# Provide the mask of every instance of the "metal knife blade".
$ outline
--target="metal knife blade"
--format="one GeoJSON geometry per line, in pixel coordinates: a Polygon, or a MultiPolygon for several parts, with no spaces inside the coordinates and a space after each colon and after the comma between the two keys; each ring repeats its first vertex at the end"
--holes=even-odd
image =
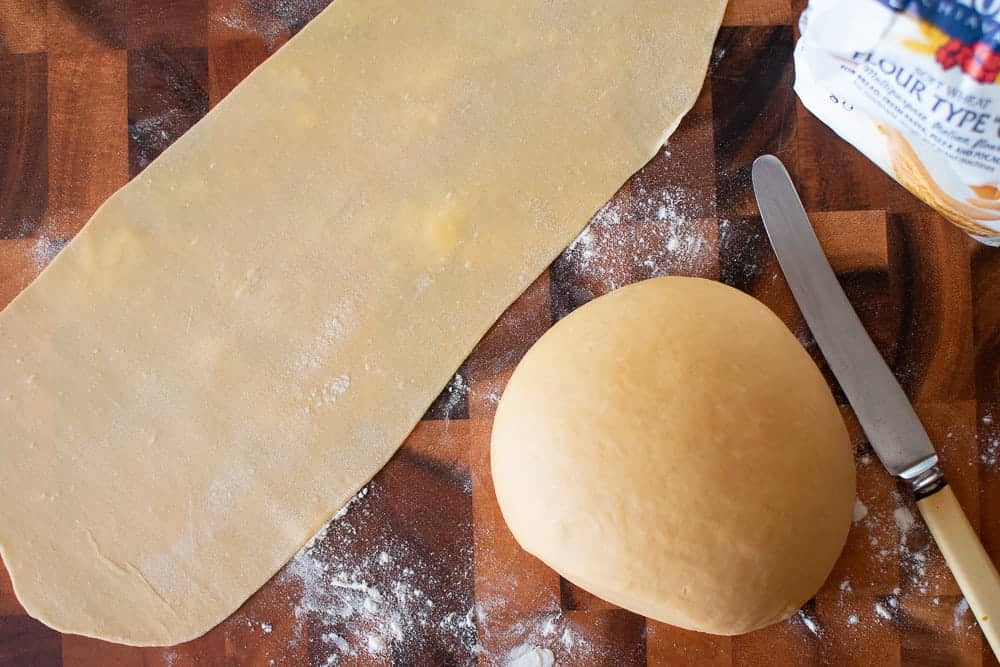
{"type": "Polygon", "coordinates": [[[788,173],[781,162],[774,156],[766,155],[755,160],[752,170],[753,187],[766,230],[791,290],[809,327],[831,369],[838,380],[875,452],[891,474],[911,480],[934,468],[938,460],[934,448],[903,390],[868,335],[840,285],[819,243],[788,173]]]}

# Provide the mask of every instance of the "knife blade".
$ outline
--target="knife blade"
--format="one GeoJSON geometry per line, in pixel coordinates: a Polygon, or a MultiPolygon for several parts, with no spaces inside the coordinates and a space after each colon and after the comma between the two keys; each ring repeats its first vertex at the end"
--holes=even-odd
{"type": "Polygon", "coordinates": [[[1000,656],[1000,575],[939,468],[935,450],[903,390],[868,335],[838,281],[818,241],[790,177],[781,162],[773,156],[762,156],[753,163],[752,175],[753,186],[767,234],[799,308],[830,367],[840,383],[874,451],[889,472],[906,480],[915,494],[919,510],[995,654],[1000,656]]]}
{"type": "Polygon", "coordinates": [[[908,479],[914,479],[934,467],[937,462],[935,450],[901,386],[868,335],[841,287],[820,245],[786,169],[776,157],[768,155],[757,158],[752,167],[752,182],[767,234],[796,301],[829,366],[838,380],[876,454],[890,473],[908,479]]]}

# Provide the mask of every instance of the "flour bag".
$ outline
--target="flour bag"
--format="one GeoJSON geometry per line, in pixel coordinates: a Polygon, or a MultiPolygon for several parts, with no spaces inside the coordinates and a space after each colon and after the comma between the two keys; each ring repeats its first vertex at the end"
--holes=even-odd
{"type": "Polygon", "coordinates": [[[981,242],[1000,246],[1000,0],[811,0],[800,20],[801,38],[795,50],[795,90],[808,109],[919,198],[981,242]]]}

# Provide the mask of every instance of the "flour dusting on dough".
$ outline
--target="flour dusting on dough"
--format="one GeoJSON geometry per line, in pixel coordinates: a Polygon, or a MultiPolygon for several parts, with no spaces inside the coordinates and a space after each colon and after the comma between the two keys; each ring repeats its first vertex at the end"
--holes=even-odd
{"type": "Polygon", "coordinates": [[[347,373],[342,373],[325,382],[317,389],[310,394],[310,401],[313,408],[318,409],[328,406],[336,402],[338,398],[346,393],[350,388],[351,382],[350,377],[347,373]]]}
{"type": "Polygon", "coordinates": [[[345,339],[353,330],[355,324],[353,318],[353,310],[348,301],[343,301],[332,306],[319,331],[315,332],[312,339],[290,365],[289,372],[298,377],[302,377],[307,373],[328,368],[338,348],[339,343],[345,339]]]}

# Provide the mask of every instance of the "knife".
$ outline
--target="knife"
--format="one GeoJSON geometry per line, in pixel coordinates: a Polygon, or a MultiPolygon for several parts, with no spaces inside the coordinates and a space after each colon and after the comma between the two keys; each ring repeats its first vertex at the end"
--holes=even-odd
{"type": "Polygon", "coordinates": [[[868,335],[840,285],[820,245],[787,170],[777,158],[767,154],[754,161],[752,172],[753,186],[766,231],[792,293],[823,354],[846,395],[874,451],[890,473],[905,480],[917,498],[917,505],[995,655],[1000,656],[1000,576],[943,476],[934,447],[903,390],[868,335]]]}

